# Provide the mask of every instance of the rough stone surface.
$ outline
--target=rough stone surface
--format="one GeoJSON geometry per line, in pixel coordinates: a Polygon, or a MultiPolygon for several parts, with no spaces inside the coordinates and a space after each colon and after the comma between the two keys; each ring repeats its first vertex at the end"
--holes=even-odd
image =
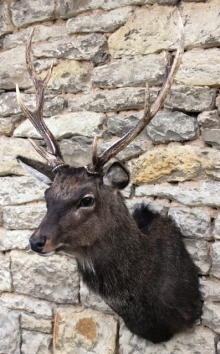
{"type": "Polygon", "coordinates": [[[115,30],[124,24],[128,19],[132,15],[133,11],[132,7],[124,7],[122,8],[113,10],[106,13],[101,14],[97,13],[91,14],[87,16],[76,17],[68,20],[66,25],[68,33],[93,32],[111,32],[115,30]]]}
{"type": "Polygon", "coordinates": [[[2,354],[11,353],[16,354],[20,354],[20,329],[19,318],[20,316],[18,312],[12,311],[9,310],[3,307],[0,307],[0,353],[2,354]]]}
{"type": "Polygon", "coordinates": [[[0,192],[0,205],[9,205],[26,203],[32,201],[43,200],[44,198],[45,185],[34,178],[30,177],[4,177],[1,179],[0,192]]]}
{"type": "Polygon", "coordinates": [[[47,88],[54,90],[58,90],[64,92],[70,92],[74,93],[81,92],[87,92],[91,89],[90,78],[90,71],[82,66],[76,60],[67,61],[69,62],[64,61],[57,65],[54,69],[47,88]]]}
{"type": "Polygon", "coordinates": [[[203,210],[199,209],[179,208],[170,208],[168,215],[173,219],[180,229],[182,234],[187,237],[210,240],[212,238],[211,231],[211,221],[209,213],[203,210]]]}
{"type": "Polygon", "coordinates": [[[214,111],[206,111],[199,114],[197,118],[199,125],[205,128],[220,128],[220,118],[218,114],[217,110],[212,110],[214,111]]]}
{"type": "Polygon", "coordinates": [[[12,281],[10,271],[10,259],[8,254],[4,254],[0,252],[0,294],[1,292],[10,291],[8,292],[12,291],[12,281]]]}
{"type": "Polygon", "coordinates": [[[52,336],[47,334],[43,334],[38,332],[30,331],[23,331],[22,334],[22,343],[21,350],[22,354],[29,354],[30,352],[34,354],[51,354],[50,345],[51,347],[52,336]]]}
{"type": "Polygon", "coordinates": [[[46,209],[45,204],[38,204],[40,205],[28,206],[30,205],[14,206],[7,206],[3,208],[3,224],[6,229],[13,229],[11,230],[18,229],[22,230],[27,229],[34,229],[38,227],[41,221],[45,215],[46,213],[46,209]]]}
{"type": "Polygon", "coordinates": [[[206,301],[215,301],[219,302],[220,300],[220,281],[217,279],[213,277],[214,278],[200,279],[200,287],[203,299],[206,301]]]}
{"type": "Polygon", "coordinates": [[[45,333],[51,333],[52,331],[52,322],[49,320],[40,318],[32,314],[22,313],[21,318],[21,328],[24,329],[33,331],[37,331],[45,333]]]}
{"type": "Polygon", "coordinates": [[[74,354],[84,354],[85,352],[97,354],[103,353],[114,354],[115,352],[117,329],[117,321],[115,317],[109,315],[105,315],[99,312],[90,309],[76,308],[64,308],[58,307],[56,314],[55,327],[55,331],[56,335],[55,340],[55,350],[57,354],[69,353],[74,354]]]}
{"type": "Polygon", "coordinates": [[[210,251],[208,242],[194,239],[190,239],[184,238],[184,243],[186,247],[187,250],[191,256],[198,269],[198,273],[204,275],[204,274],[208,274],[209,271],[211,266],[211,262],[210,251]]]}
{"type": "Polygon", "coordinates": [[[144,340],[134,335],[133,335],[123,324],[120,329],[120,335],[119,339],[120,347],[121,354],[156,354],[160,353],[167,354],[175,353],[206,354],[215,354],[214,343],[215,334],[209,329],[204,327],[200,326],[176,335],[170,341],[161,343],[156,345],[149,341],[144,340]]]}
{"type": "Polygon", "coordinates": [[[181,112],[173,112],[159,111],[156,115],[151,121],[147,127],[147,133],[153,142],[158,143],[165,143],[171,141],[183,141],[196,139],[199,135],[199,129],[197,120],[193,117],[187,115],[181,112]]]}
{"type": "Polygon", "coordinates": [[[217,333],[220,334],[220,304],[218,303],[213,303],[205,302],[203,306],[202,321],[203,325],[208,327],[210,328],[217,333]]]}
{"type": "Polygon", "coordinates": [[[7,308],[17,310],[25,311],[25,313],[36,314],[36,316],[47,319],[51,319],[53,315],[53,304],[50,302],[41,299],[37,299],[33,297],[30,297],[25,295],[21,295],[13,293],[3,293],[0,298],[0,305],[7,308]]]}
{"type": "Polygon", "coordinates": [[[70,139],[64,139],[62,140],[60,145],[62,154],[66,163],[72,166],[79,167],[85,166],[86,165],[91,162],[92,154],[92,140],[85,137],[74,137],[70,139]]]}
{"type": "Polygon", "coordinates": [[[215,227],[213,231],[213,237],[218,240],[220,239],[220,215],[219,212],[215,220],[215,227]]]}
{"type": "Polygon", "coordinates": [[[0,251],[5,251],[13,249],[27,249],[29,246],[29,239],[33,232],[29,230],[7,230],[3,228],[0,228],[0,251]]]}
{"type": "Polygon", "coordinates": [[[206,128],[204,131],[204,139],[205,143],[209,144],[210,145],[218,150],[220,150],[220,129],[212,129],[206,128]]]}
{"type": "Polygon", "coordinates": [[[17,161],[16,158],[19,155],[39,160],[43,161],[42,160],[42,158],[35,151],[31,145],[30,142],[25,139],[17,139],[2,137],[0,137],[0,154],[1,158],[0,171],[0,176],[11,175],[22,175],[26,174],[22,168],[17,161]],[[10,145],[10,150],[9,148],[10,145]]]}
{"type": "Polygon", "coordinates": [[[146,56],[139,56],[132,58],[127,58],[125,57],[112,62],[112,63],[94,68],[92,80],[95,85],[102,88],[113,88],[129,86],[137,86],[144,85],[146,81],[150,86],[155,85],[159,85],[163,83],[164,73],[164,59],[163,55],[158,55],[153,54],[146,56]]]}
{"type": "MultiPolygon", "coordinates": [[[[81,135],[89,137],[100,137],[102,134],[102,126],[105,115],[101,113],[89,112],[84,111],[83,113],[79,112],[73,113],[67,113],[60,116],[55,116],[47,119],[46,123],[48,127],[52,132],[56,139],[60,140],[66,138],[70,138],[75,135],[81,135]]],[[[14,132],[14,136],[18,137],[41,138],[39,134],[29,120],[25,120],[14,132]]]]}
{"type": "Polygon", "coordinates": [[[12,119],[10,118],[0,118],[0,135],[10,136],[12,133],[14,129],[14,123],[12,119]]]}
{"type": "Polygon", "coordinates": [[[178,181],[195,180],[208,177],[218,179],[220,179],[220,172],[218,164],[218,160],[220,157],[217,152],[207,148],[203,148],[203,149],[192,146],[175,146],[175,149],[170,146],[164,148],[160,147],[146,152],[137,159],[129,163],[131,174],[131,179],[134,184],[147,183],[174,181],[178,181]]]}
{"type": "Polygon", "coordinates": [[[188,112],[201,112],[205,110],[210,110],[214,108],[215,92],[207,87],[198,87],[179,85],[173,85],[169,93],[166,100],[164,106],[166,108],[174,110],[182,110],[188,112]]]}
{"type": "Polygon", "coordinates": [[[220,255],[220,242],[216,242],[212,244],[212,263],[211,274],[216,277],[219,278],[220,278],[220,271],[219,267],[220,255]]]}
{"type": "Polygon", "coordinates": [[[165,198],[177,201],[188,206],[201,206],[220,207],[220,201],[219,194],[220,182],[212,180],[208,180],[206,181],[202,181],[198,183],[186,182],[179,186],[169,185],[171,184],[155,185],[148,185],[136,187],[135,194],[138,197],[148,196],[152,196],[161,198],[165,198]]]}
{"type": "Polygon", "coordinates": [[[76,263],[74,259],[67,258],[66,256],[55,255],[48,257],[41,257],[37,254],[31,254],[31,256],[21,251],[13,250],[11,253],[11,268],[14,288],[16,292],[29,295],[51,301],[55,301],[58,303],[78,303],[79,278],[76,269],[76,263]],[[60,263],[62,263],[62,267],[60,267],[60,263]]]}
{"type": "Polygon", "coordinates": [[[107,43],[105,37],[100,34],[95,33],[84,36],[78,36],[75,38],[69,38],[65,37],[43,42],[33,46],[33,52],[36,57],[50,57],[71,59],[80,60],[90,60],[96,64],[103,62],[107,59],[106,53],[105,52],[107,48],[107,43]]]}
{"type": "Polygon", "coordinates": [[[8,5],[6,4],[0,4],[0,37],[5,34],[10,33],[13,31],[13,27],[10,16],[9,11],[8,5]]]}
{"type": "Polygon", "coordinates": [[[20,27],[25,27],[28,25],[36,22],[49,20],[54,19],[55,3],[55,1],[53,0],[52,1],[36,0],[33,2],[31,2],[27,0],[21,0],[18,2],[12,3],[10,7],[10,8],[12,15],[12,20],[15,26],[19,28],[20,27]]]}
{"type": "MultiPolygon", "coordinates": [[[[144,147],[143,149],[144,144],[142,139],[137,139],[129,144],[128,146],[116,155],[116,159],[117,158],[121,161],[126,161],[138,156],[139,155],[144,152],[144,147]]],[[[99,149],[98,151],[102,152],[104,151],[111,146],[113,142],[111,141],[107,141],[99,145],[99,149]]]]}

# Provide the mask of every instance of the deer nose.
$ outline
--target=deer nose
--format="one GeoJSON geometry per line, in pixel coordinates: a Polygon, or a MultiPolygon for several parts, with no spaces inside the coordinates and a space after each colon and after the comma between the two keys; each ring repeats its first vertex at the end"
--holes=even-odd
{"type": "Polygon", "coordinates": [[[46,243],[46,237],[41,238],[36,240],[34,240],[30,238],[29,240],[31,247],[32,250],[38,253],[42,253],[46,243]]]}

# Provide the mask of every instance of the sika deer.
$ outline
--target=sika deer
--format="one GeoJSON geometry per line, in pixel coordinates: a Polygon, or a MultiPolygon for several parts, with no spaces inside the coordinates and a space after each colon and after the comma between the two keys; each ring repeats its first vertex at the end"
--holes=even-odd
{"type": "Polygon", "coordinates": [[[146,206],[136,209],[132,217],[130,214],[119,191],[129,184],[129,172],[120,162],[114,162],[107,171],[103,172],[104,165],[135,138],[155,115],[163,104],[180,63],[184,47],[184,35],[182,22],[178,12],[180,32],[179,46],[171,70],[166,67],[167,77],[155,103],[151,107],[148,84],[146,87],[146,97],[143,116],[137,125],[128,133],[98,157],[96,141],[93,150],[92,162],[85,167],[75,168],[65,164],[58,144],[42,118],[44,90],[51,74],[52,67],[44,80],[37,79],[31,61],[30,52],[32,33],[27,45],[26,58],[28,70],[35,87],[37,100],[36,109],[31,111],[23,105],[18,88],[17,89],[18,102],[22,110],[31,121],[44,139],[50,152],[30,141],[37,152],[49,162],[49,165],[19,156],[17,161],[37,178],[52,186],[46,190],[47,213],[39,226],[30,239],[31,249],[39,253],[51,253],[61,251],[76,257],[79,271],[88,287],[100,295],[118,315],[122,317],[128,328],[134,333],[155,343],[168,340],[176,333],[193,324],[201,314],[201,302],[196,268],[184,246],[180,232],[170,219],[151,212],[146,206]]]}

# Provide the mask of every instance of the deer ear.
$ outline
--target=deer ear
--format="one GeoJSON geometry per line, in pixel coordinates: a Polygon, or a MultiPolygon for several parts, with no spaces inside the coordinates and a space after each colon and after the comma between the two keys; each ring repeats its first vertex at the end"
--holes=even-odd
{"type": "Polygon", "coordinates": [[[126,169],[124,165],[119,162],[114,162],[109,168],[105,174],[103,178],[103,181],[104,185],[108,186],[115,189],[124,189],[129,183],[130,178],[130,174],[128,170],[126,169]]]}
{"type": "Polygon", "coordinates": [[[36,178],[37,179],[46,184],[50,184],[53,182],[54,176],[53,171],[52,173],[52,168],[46,164],[32,159],[26,158],[22,156],[17,156],[17,160],[22,167],[24,169],[30,174],[36,178]]]}

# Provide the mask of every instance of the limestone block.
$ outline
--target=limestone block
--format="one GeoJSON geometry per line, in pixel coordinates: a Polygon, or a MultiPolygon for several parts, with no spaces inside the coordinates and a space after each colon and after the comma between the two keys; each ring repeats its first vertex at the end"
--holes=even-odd
{"type": "Polygon", "coordinates": [[[144,100],[145,94],[143,88],[132,88],[120,88],[113,90],[107,91],[109,90],[104,90],[100,92],[94,93],[68,100],[68,111],[85,111],[83,110],[92,111],[102,112],[113,111],[117,111],[133,109],[139,109],[143,108],[144,104],[144,100]]]}
{"type": "MultiPolygon", "coordinates": [[[[139,138],[130,143],[129,145],[116,155],[116,159],[117,158],[121,161],[126,161],[136,157],[142,153],[144,152],[144,143],[143,139],[139,138]]],[[[106,141],[99,145],[99,151],[102,152],[106,150],[108,148],[113,144],[113,141],[106,141]]]]}
{"type": "Polygon", "coordinates": [[[173,16],[173,8],[168,6],[158,6],[156,5],[152,7],[141,8],[135,12],[134,16],[130,17],[123,27],[120,28],[110,36],[108,41],[109,45],[109,49],[112,57],[117,58],[124,56],[144,55],[161,51],[165,49],[172,50],[176,48],[178,40],[178,29],[174,22],[176,18],[175,13],[173,16]]]}
{"type": "Polygon", "coordinates": [[[125,114],[118,114],[116,113],[109,116],[108,115],[107,122],[107,126],[108,132],[112,133],[112,134],[117,136],[120,137],[124,136],[128,131],[136,125],[141,118],[143,114],[142,110],[140,113],[136,113],[130,114],[131,113],[125,114]]]}
{"type": "Polygon", "coordinates": [[[219,94],[216,98],[216,105],[218,110],[218,114],[220,114],[220,96],[219,94]]]}
{"type": "Polygon", "coordinates": [[[205,111],[199,114],[197,118],[199,125],[205,128],[212,128],[210,129],[216,128],[220,128],[220,118],[218,114],[217,110],[212,110],[214,111],[205,111]]]}
{"type": "Polygon", "coordinates": [[[210,270],[211,264],[210,251],[208,242],[194,239],[190,239],[184,238],[183,240],[187,250],[191,256],[192,259],[198,269],[198,273],[201,274],[208,274],[209,270],[210,270]]]}
{"type": "Polygon", "coordinates": [[[162,182],[196,180],[209,177],[220,180],[220,166],[218,162],[220,157],[220,154],[216,151],[209,148],[200,148],[192,146],[175,146],[175,149],[169,145],[168,147],[159,147],[148,151],[135,160],[129,162],[129,167],[131,174],[131,179],[134,184],[162,182]]]}
{"type": "Polygon", "coordinates": [[[212,261],[211,274],[216,277],[219,278],[220,278],[220,270],[219,266],[220,258],[220,242],[216,242],[212,244],[212,261]]]}
{"type": "MultiPolygon", "coordinates": [[[[47,26],[43,25],[39,24],[41,25],[35,25],[34,28],[34,34],[32,39],[32,43],[40,41],[46,41],[51,38],[56,37],[65,37],[67,34],[67,30],[65,26],[53,24],[52,26],[47,26]]],[[[25,29],[21,32],[10,34],[4,37],[3,41],[3,45],[4,49],[10,49],[18,45],[24,44],[24,46],[27,42],[28,38],[30,34],[30,28],[26,28],[28,29],[25,29]]]]}
{"type": "Polygon", "coordinates": [[[21,204],[26,203],[32,201],[43,200],[44,198],[45,185],[32,177],[2,177],[0,187],[0,205],[6,205],[21,204]]]}
{"type": "Polygon", "coordinates": [[[67,37],[50,40],[46,42],[43,42],[33,46],[33,52],[36,57],[50,57],[71,59],[80,60],[90,60],[96,64],[103,62],[107,59],[106,53],[107,47],[107,43],[106,38],[102,35],[97,33],[94,33],[83,36],[78,36],[75,38],[69,38],[67,37]]]}
{"type": "Polygon", "coordinates": [[[132,7],[124,7],[103,13],[96,13],[85,16],[76,17],[68,20],[66,24],[68,33],[93,32],[112,32],[117,29],[125,23],[129,18],[132,15],[133,11],[132,7]]]}
{"type": "Polygon", "coordinates": [[[159,85],[163,83],[164,77],[164,58],[162,54],[158,55],[153,54],[145,56],[136,56],[133,58],[127,58],[125,57],[112,62],[109,64],[101,66],[94,68],[92,80],[95,85],[102,88],[113,88],[131,86],[138,86],[142,85],[144,86],[146,82],[151,86],[154,85],[159,85]]]}
{"type": "Polygon", "coordinates": [[[110,10],[116,8],[120,8],[124,6],[133,5],[139,5],[159,3],[160,4],[176,4],[178,0],[112,0],[108,1],[102,0],[90,0],[84,1],[66,0],[61,1],[63,2],[59,2],[58,9],[58,14],[63,18],[69,18],[77,15],[78,14],[88,10],[94,10],[100,8],[106,10],[110,10]]]}
{"type": "Polygon", "coordinates": [[[208,327],[217,333],[220,334],[220,304],[215,302],[215,303],[205,301],[203,307],[202,319],[202,323],[203,325],[208,327]]]}
{"type": "Polygon", "coordinates": [[[10,118],[0,118],[0,136],[2,135],[9,136],[13,133],[14,127],[14,123],[12,119],[10,118]]]}
{"type": "Polygon", "coordinates": [[[22,0],[18,2],[16,2],[11,4],[10,8],[12,16],[12,20],[15,26],[19,28],[20,27],[25,27],[30,24],[41,21],[51,20],[55,18],[54,14],[55,8],[55,1],[52,0],[52,1],[36,0],[33,2],[31,2],[27,0],[22,0]]]}
{"type": "Polygon", "coordinates": [[[71,166],[80,167],[84,166],[91,162],[92,154],[92,140],[85,137],[74,137],[70,139],[63,139],[61,142],[60,146],[63,157],[65,162],[71,166]]]}
{"type": "Polygon", "coordinates": [[[212,239],[211,230],[211,222],[210,215],[208,212],[201,209],[178,208],[170,208],[168,214],[175,222],[180,229],[182,234],[187,237],[193,237],[199,239],[204,239],[208,240],[212,239]]]}
{"type": "Polygon", "coordinates": [[[0,252],[0,294],[1,292],[10,291],[8,292],[12,291],[12,282],[10,270],[10,259],[8,254],[4,254],[0,252]]]}
{"type": "Polygon", "coordinates": [[[164,107],[173,110],[182,110],[188,112],[201,112],[205,110],[209,110],[214,109],[215,92],[208,87],[198,87],[179,85],[173,85],[169,93],[165,102],[164,107]]]}
{"type": "MultiPolygon", "coordinates": [[[[75,135],[81,135],[89,137],[101,137],[103,132],[102,127],[105,116],[103,113],[99,113],[84,111],[83,113],[79,112],[73,113],[68,113],[58,116],[54,116],[46,120],[46,123],[49,129],[55,137],[55,138],[60,140],[66,138],[70,138],[75,135]]],[[[22,123],[18,127],[14,132],[14,136],[17,137],[42,138],[30,121],[27,119],[22,123]]]]}
{"type": "Polygon", "coordinates": [[[210,47],[219,45],[220,31],[218,14],[219,4],[219,0],[213,0],[209,3],[205,2],[195,4],[196,0],[191,3],[183,2],[182,15],[184,20],[185,38],[185,44],[187,48],[200,47],[210,47]]]}
{"type": "Polygon", "coordinates": [[[98,354],[103,353],[114,354],[116,349],[117,321],[115,317],[98,312],[91,309],[83,309],[82,307],[70,308],[64,308],[58,307],[57,310],[55,322],[55,350],[56,354],[61,354],[65,353],[78,354],[90,353],[98,354]]]}
{"type": "Polygon", "coordinates": [[[26,229],[34,229],[38,227],[41,221],[45,215],[46,213],[46,208],[45,204],[38,204],[36,205],[28,206],[30,205],[13,206],[7,206],[3,208],[3,224],[6,229],[16,230],[17,229],[23,230],[26,229]]]}
{"type": "Polygon", "coordinates": [[[0,37],[5,34],[13,32],[13,27],[10,16],[9,9],[7,4],[0,4],[0,37]]]}
{"type": "Polygon", "coordinates": [[[215,222],[215,227],[213,231],[213,237],[218,240],[220,239],[220,215],[218,212],[215,222]]]}
{"type": "Polygon", "coordinates": [[[52,323],[50,320],[44,319],[43,319],[32,314],[22,313],[21,314],[21,328],[23,329],[40,332],[47,333],[51,333],[52,331],[52,323]]]}
{"type": "Polygon", "coordinates": [[[50,349],[52,340],[52,336],[50,335],[32,331],[22,331],[22,341],[21,350],[22,354],[31,354],[29,353],[36,354],[51,354],[51,350],[50,349]]]}
{"type": "Polygon", "coordinates": [[[0,52],[0,89],[14,90],[17,82],[20,88],[28,88],[32,85],[26,68],[25,53],[25,46],[19,46],[8,51],[0,52]]]}
{"type": "Polygon", "coordinates": [[[83,91],[87,92],[91,89],[90,76],[90,71],[82,66],[75,60],[69,61],[63,61],[56,66],[53,70],[48,86],[49,89],[55,90],[59,90],[65,92],[73,92],[71,93],[83,92],[83,91]]]}
{"type": "Polygon", "coordinates": [[[220,79],[219,75],[220,69],[220,48],[211,48],[213,49],[199,50],[192,50],[188,51],[183,55],[182,62],[178,71],[175,77],[175,81],[182,84],[192,86],[213,86],[220,85],[220,79]]]}
{"type": "Polygon", "coordinates": [[[114,313],[113,311],[105,302],[100,296],[94,293],[90,290],[88,288],[83,282],[82,280],[80,283],[80,299],[81,303],[84,307],[88,307],[102,312],[110,313],[114,313]]]}
{"type": "Polygon", "coordinates": [[[5,251],[13,249],[27,249],[29,246],[29,239],[33,232],[29,230],[7,230],[3,228],[0,228],[0,251],[5,251]]]}
{"type": "Polygon", "coordinates": [[[192,140],[197,138],[199,134],[199,129],[197,119],[178,111],[175,112],[159,111],[156,115],[151,121],[148,125],[146,129],[148,135],[154,143],[165,143],[171,141],[181,141],[192,140]]]}
{"type": "Polygon", "coordinates": [[[193,328],[175,335],[171,340],[156,345],[149,341],[140,338],[132,334],[123,323],[120,327],[120,337],[119,335],[120,353],[123,354],[156,354],[160,353],[167,354],[175,353],[192,354],[215,354],[215,349],[214,344],[215,334],[209,329],[205,327],[201,326],[197,326],[193,328]]]}
{"type": "Polygon", "coordinates": [[[32,253],[28,254],[24,252],[13,250],[11,253],[11,268],[14,288],[16,292],[29,295],[51,301],[54,301],[60,303],[78,303],[79,279],[75,259],[68,258],[67,256],[55,255],[48,257],[42,257],[37,254],[32,253]]]}
{"type": "Polygon", "coordinates": [[[48,319],[52,319],[53,315],[53,307],[54,307],[52,303],[44,300],[38,299],[24,295],[14,294],[16,293],[2,293],[1,297],[0,298],[0,305],[7,308],[15,310],[21,310],[26,312],[24,313],[35,314],[36,314],[36,317],[41,318],[48,319]]]}
{"type": "Polygon", "coordinates": [[[212,278],[203,279],[204,277],[201,279],[200,280],[200,291],[201,289],[202,296],[205,301],[215,301],[219,302],[220,300],[220,281],[214,277],[212,278]]]}
{"type": "Polygon", "coordinates": [[[9,310],[3,307],[0,307],[0,353],[3,354],[13,353],[14,354],[20,354],[20,329],[19,318],[20,316],[18,312],[12,311],[9,310]]]}
{"type": "Polygon", "coordinates": [[[194,182],[186,182],[179,185],[170,185],[169,183],[161,185],[145,185],[136,187],[135,192],[135,197],[148,197],[152,196],[154,197],[165,198],[177,201],[188,206],[202,206],[219,207],[220,205],[219,188],[220,190],[220,182],[212,180],[206,180],[208,181],[194,182]]]}
{"type": "Polygon", "coordinates": [[[25,139],[19,139],[4,137],[0,137],[0,157],[1,161],[0,168],[0,176],[11,175],[23,175],[27,174],[19,164],[16,159],[17,156],[20,155],[38,160],[43,160],[37,152],[36,153],[29,141],[25,139]]]}
{"type": "Polygon", "coordinates": [[[215,129],[205,128],[204,133],[204,139],[205,143],[209,144],[210,145],[218,150],[220,150],[220,129],[215,129]]]}
{"type": "MultiPolygon", "coordinates": [[[[0,116],[7,116],[16,114],[21,113],[20,107],[19,107],[17,102],[16,93],[14,92],[8,92],[1,95],[0,96],[0,116]]],[[[50,94],[45,94],[45,103],[44,108],[43,115],[47,117],[52,115],[61,113],[64,107],[65,100],[62,96],[58,95],[50,94]]],[[[21,94],[21,95],[23,102],[29,109],[33,110],[36,106],[36,96],[32,94],[21,94]]]]}

